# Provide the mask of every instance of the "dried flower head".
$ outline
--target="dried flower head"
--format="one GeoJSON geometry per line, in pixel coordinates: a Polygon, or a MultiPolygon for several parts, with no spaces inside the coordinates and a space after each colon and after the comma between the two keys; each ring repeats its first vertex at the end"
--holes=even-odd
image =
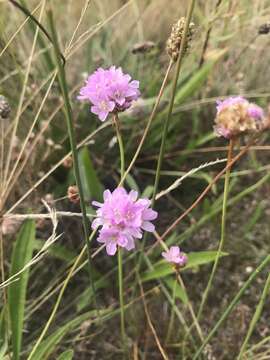
{"type": "Polygon", "coordinates": [[[73,161],[72,156],[70,156],[66,158],[65,159],[63,162],[63,166],[66,168],[71,168],[73,164],[73,161]]]}
{"type": "Polygon", "coordinates": [[[182,267],[186,265],[188,259],[185,253],[181,252],[179,247],[177,246],[171,246],[170,249],[165,252],[162,252],[162,256],[169,262],[174,264],[177,266],[182,267]]]}
{"type": "Polygon", "coordinates": [[[265,35],[270,33],[270,22],[268,23],[263,24],[259,27],[258,32],[258,34],[261,35],[265,35]]]}
{"type": "Polygon", "coordinates": [[[4,119],[8,118],[9,115],[11,110],[8,100],[2,95],[0,95],[0,118],[4,119]]]}
{"type": "Polygon", "coordinates": [[[222,136],[228,139],[239,135],[243,133],[255,133],[263,130],[266,125],[266,121],[263,110],[262,108],[240,96],[230,97],[222,101],[217,101],[217,114],[215,119],[215,123],[214,130],[217,136],[222,136]]]}
{"type": "Polygon", "coordinates": [[[143,54],[149,52],[154,48],[156,47],[156,44],[154,42],[150,41],[144,41],[146,42],[138,43],[134,44],[134,45],[131,51],[132,51],[133,54],[143,54]]]}
{"type": "Polygon", "coordinates": [[[131,76],[123,73],[121,67],[117,68],[113,66],[108,69],[98,68],[93,74],[89,76],[84,87],[81,88],[78,98],[80,100],[89,100],[93,105],[91,108],[91,112],[97,115],[101,121],[105,121],[109,113],[114,113],[123,111],[129,108],[134,100],[137,100],[140,94],[139,89],[139,82],[131,79],[131,76]]]}
{"type": "Polygon", "coordinates": [[[128,193],[124,188],[118,187],[112,192],[105,190],[103,195],[104,203],[101,203],[94,201],[93,205],[98,207],[97,214],[97,218],[92,223],[92,228],[96,230],[99,226],[103,226],[99,232],[98,241],[106,244],[106,250],[109,255],[115,255],[118,246],[131,250],[135,247],[134,240],[142,238],[143,231],[154,232],[155,226],[150,222],[157,218],[157,213],[150,208],[150,200],[146,199],[138,199],[138,193],[133,190],[128,193]]]}
{"type": "Polygon", "coordinates": [[[22,220],[17,218],[8,217],[4,217],[1,224],[0,225],[1,229],[0,230],[1,231],[3,235],[8,235],[15,234],[18,230],[21,224],[22,224],[22,220]]]}
{"type": "MultiPolygon", "coordinates": [[[[171,57],[173,61],[177,61],[181,44],[183,38],[183,34],[185,26],[186,20],[183,16],[181,19],[172,26],[172,30],[170,36],[167,41],[167,52],[170,57],[171,57]]],[[[194,23],[190,23],[189,25],[186,42],[184,50],[185,54],[189,48],[194,34],[195,29],[195,25],[194,23]]]]}
{"type": "Polygon", "coordinates": [[[69,201],[76,204],[77,203],[78,203],[80,199],[78,189],[79,188],[75,185],[71,186],[69,186],[67,194],[69,201]]]}

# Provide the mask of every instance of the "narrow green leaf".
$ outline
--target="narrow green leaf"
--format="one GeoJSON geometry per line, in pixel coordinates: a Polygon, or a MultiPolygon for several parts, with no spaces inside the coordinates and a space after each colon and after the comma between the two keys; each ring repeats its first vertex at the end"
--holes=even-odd
{"type": "Polygon", "coordinates": [[[81,323],[92,318],[96,317],[97,313],[96,311],[90,311],[77,317],[60,327],[44,340],[41,342],[36,351],[35,354],[34,360],[45,360],[55,351],[56,347],[59,343],[69,332],[73,330],[77,327],[81,325],[81,323]]]}
{"type": "Polygon", "coordinates": [[[79,165],[79,169],[82,182],[83,189],[85,196],[86,200],[90,201],[88,200],[94,199],[100,201],[102,200],[103,187],[98,178],[95,170],[92,163],[89,152],[87,148],[88,147],[83,147],[79,152],[78,157],[79,165]]]}
{"type": "Polygon", "coordinates": [[[143,192],[141,196],[143,198],[150,198],[152,196],[153,192],[153,187],[152,185],[148,185],[143,192]]]}
{"type": "MultiPolygon", "coordinates": [[[[187,265],[183,268],[180,270],[182,271],[202,265],[207,264],[214,261],[217,253],[216,251],[206,251],[202,252],[198,252],[190,253],[188,255],[188,260],[187,265]]],[[[142,279],[143,282],[161,278],[167,276],[171,274],[175,271],[172,265],[167,262],[166,263],[163,259],[154,265],[154,269],[143,274],[142,279]]],[[[227,253],[222,252],[220,256],[221,257],[228,255],[227,253]]]]}
{"type": "Polygon", "coordinates": [[[7,324],[6,317],[5,315],[7,314],[6,309],[7,311],[6,306],[4,306],[0,314],[0,360],[2,360],[8,348],[7,324]]]}
{"type": "Polygon", "coordinates": [[[74,355],[74,351],[71,349],[72,350],[67,350],[60,355],[57,359],[58,360],[72,360],[74,355]]]}
{"type": "MultiPolygon", "coordinates": [[[[48,47],[45,40],[44,41],[43,35],[40,31],[38,34],[37,41],[41,49],[46,51],[43,51],[42,54],[43,58],[44,57],[45,64],[47,65],[47,69],[50,71],[52,71],[54,70],[54,66],[53,61],[50,54],[48,47]]],[[[36,26],[34,22],[30,19],[30,20],[28,23],[31,31],[34,36],[36,31],[36,26]]],[[[20,0],[21,5],[29,11],[25,0],[20,0]]]]}
{"type": "MultiPolygon", "coordinates": [[[[185,304],[187,304],[188,300],[187,295],[184,289],[177,283],[176,285],[175,294],[176,298],[178,298],[185,304]]],[[[166,285],[169,287],[172,293],[175,285],[175,278],[172,278],[172,277],[165,280],[166,285]]]]}
{"type": "Polygon", "coordinates": [[[140,192],[138,185],[133,177],[129,174],[127,174],[126,178],[126,182],[129,187],[132,190],[136,190],[139,194],[140,192]]]}
{"type": "MultiPolygon", "coordinates": [[[[93,297],[93,292],[91,288],[89,287],[87,287],[77,299],[76,304],[77,311],[80,312],[87,306],[90,304],[93,297]]],[[[104,278],[100,278],[99,280],[95,281],[95,289],[98,290],[102,288],[105,288],[110,285],[109,284],[108,281],[104,278]]]]}
{"type": "Polygon", "coordinates": [[[175,104],[179,104],[182,103],[188,98],[193,95],[196,91],[200,89],[203,84],[206,80],[215,64],[221,59],[226,52],[226,50],[221,50],[219,51],[215,51],[209,56],[209,60],[203,66],[200,70],[196,71],[194,75],[183,85],[181,87],[178,91],[175,98],[175,104]]]}
{"type": "MultiPolygon", "coordinates": [[[[20,358],[20,354],[22,342],[23,327],[27,285],[29,277],[29,268],[19,275],[17,280],[10,284],[8,291],[8,301],[12,334],[12,340],[13,358],[16,360],[20,358]]],[[[22,226],[16,240],[12,254],[11,268],[10,277],[18,272],[30,261],[32,257],[35,234],[35,222],[32,220],[27,220],[22,226]]]]}
{"type": "MultiPolygon", "coordinates": [[[[66,248],[65,246],[57,244],[53,244],[49,247],[48,251],[49,255],[53,256],[54,257],[67,262],[71,261],[76,257],[76,253],[66,248]]],[[[34,249],[36,250],[40,250],[44,245],[44,240],[35,240],[34,243],[34,249]]]]}

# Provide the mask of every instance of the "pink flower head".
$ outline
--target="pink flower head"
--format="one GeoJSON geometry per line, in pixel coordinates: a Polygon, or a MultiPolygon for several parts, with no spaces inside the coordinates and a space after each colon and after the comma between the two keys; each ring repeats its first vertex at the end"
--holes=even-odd
{"type": "Polygon", "coordinates": [[[226,108],[234,106],[240,104],[248,104],[248,101],[244,98],[240,96],[233,96],[235,97],[231,97],[224,99],[226,100],[217,100],[216,105],[217,103],[216,110],[217,108],[217,113],[219,113],[226,108]]]}
{"type": "Polygon", "coordinates": [[[186,254],[180,251],[180,248],[177,246],[171,246],[170,249],[165,252],[162,252],[162,255],[168,262],[173,263],[177,265],[182,267],[186,264],[188,259],[187,258],[186,254]]]}
{"type": "Polygon", "coordinates": [[[112,66],[108,69],[98,68],[94,73],[90,75],[86,81],[85,86],[80,89],[80,93],[78,97],[79,100],[89,100],[92,104],[91,111],[98,116],[101,121],[105,121],[109,113],[124,111],[129,108],[134,100],[137,100],[140,95],[139,86],[139,82],[131,79],[130,75],[123,73],[121,67],[117,68],[112,66]]]}
{"type": "Polygon", "coordinates": [[[215,123],[214,130],[217,136],[222,136],[228,139],[239,135],[245,133],[252,133],[262,131],[266,126],[264,113],[262,108],[253,103],[251,103],[246,99],[240,96],[236,96],[234,97],[230,97],[222,101],[221,100],[217,101],[217,114],[215,119],[215,123]]]}
{"type": "Polygon", "coordinates": [[[114,255],[117,250],[117,246],[123,247],[129,250],[133,249],[135,246],[134,240],[142,238],[143,231],[154,232],[155,226],[150,222],[157,218],[157,212],[149,208],[151,202],[147,199],[138,199],[138,193],[132,189],[129,193],[123,188],[119,187],[112,192],[105,190],[103,195],[104,203],[101,203],[94,201],[93,205],[98,207],[97,214],[97,218],[92,223],[92,228],[96,230],[99,226],[103,226],[99,232],[98,241],[106,244],[106,250],[109,255],[114,255]]]}

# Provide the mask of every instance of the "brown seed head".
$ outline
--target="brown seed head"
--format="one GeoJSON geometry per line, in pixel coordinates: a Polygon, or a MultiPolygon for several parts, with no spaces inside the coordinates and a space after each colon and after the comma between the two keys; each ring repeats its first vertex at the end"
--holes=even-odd
{"type": "MultiPolygon", "coordinates": [[[[171,34],[167,41],[167,52],[173,61],[177,61],[182,40],[185,26],[186,20],[183,16],[178,22],[173,25],[172,28],[171,34]]],[[[184,54],[187,52],[190,47],[191,42],[194,34],[195,28],[195,27],[194,23],[190,23],[189,26],[186,42],[184,50],[184,54]]]]}
{"type": "Polygon", "coordinates": [[[69,186],[67,194],[69,201],[75,204],[77,204],[78,203],[80,199],[78,191],[78,187],[75,185],[71,186],[69,186]]]}
{"type": "Polygon", "coordinates": [[[270,22],[269,22],[267,23],[266,23],[260,26],[258,30],[258,34],[261,35],[265,35],[270,33],[270,22]]]}
{"type": "Polygon", "coordinates": [[[142,43],[138,43],[133,46],[132,50],[131,50],[133,54],[138,54],[150,52],[156,45],[154,42],[150,41],[146,41],[142,43]]]}

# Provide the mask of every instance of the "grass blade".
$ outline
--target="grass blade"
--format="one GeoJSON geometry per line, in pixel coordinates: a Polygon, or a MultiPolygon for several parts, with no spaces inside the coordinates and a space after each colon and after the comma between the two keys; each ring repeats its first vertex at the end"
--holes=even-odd
{"type": "Polygon", "coordinates": [[[68,350],[62,353],[57,359],[58,360],[72,360],[73,358],[74,352],[71,348],[71,350],[68,350]]]}
{"type": "Polygon", "coordinates": [[[78,155],[79,167],[83,190],[85,195],[85,200],[89,201],[90,199],[94,199],[100,201],[103,199],[103,188],[98,178],[91,159],[89,151],[86,146],[80,150],[78,155]]]}
{"type": "MultiPolygon", "coordinates": [[[[15,281],[9,286],[8,293],[8,301],[12,334],[12,345],[14,360],[20,359],[20,353],[21,349],[25,307],[27,286],[29,278],[29,268],[19,275],[19,279],[15,281]]],[[[35,234],[35,222],[32,220],[27,220],[22,226],[15,243],[12,255],[12,258],[10,276],[14,275],[26,265],[30,261],[32,257],[35,234]]]]}

